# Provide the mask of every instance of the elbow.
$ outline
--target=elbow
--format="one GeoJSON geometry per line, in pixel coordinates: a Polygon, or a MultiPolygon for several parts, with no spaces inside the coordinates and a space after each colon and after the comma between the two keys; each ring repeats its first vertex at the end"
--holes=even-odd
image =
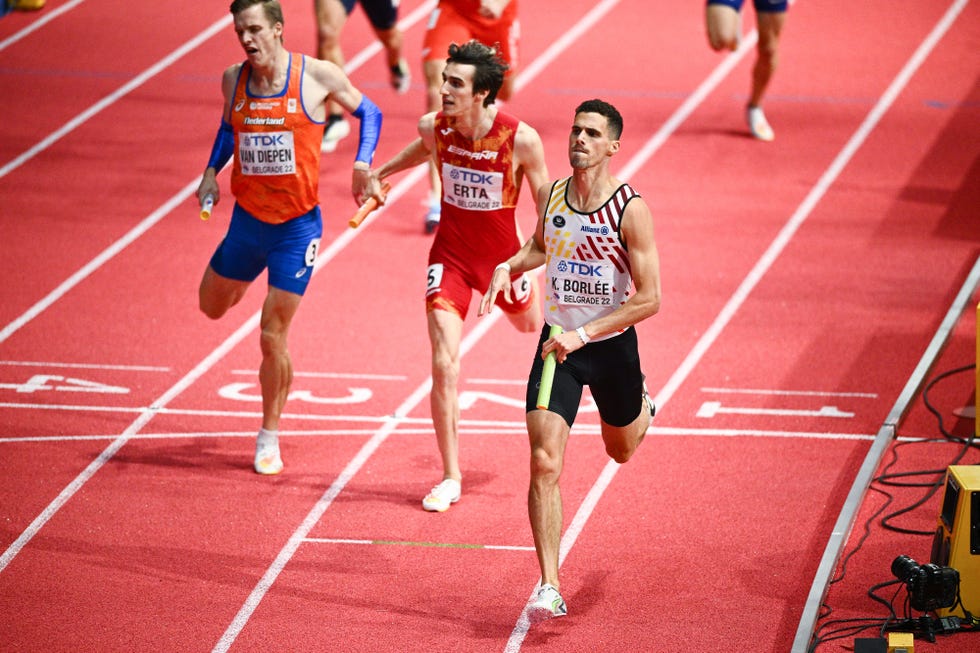
{"type": "Polygon", "coordinates": [[[659,313],[661,306],[661,298],[658,293],[656,296],[652,297],[643,303],[643,319],[649,318],[659,313]]]}

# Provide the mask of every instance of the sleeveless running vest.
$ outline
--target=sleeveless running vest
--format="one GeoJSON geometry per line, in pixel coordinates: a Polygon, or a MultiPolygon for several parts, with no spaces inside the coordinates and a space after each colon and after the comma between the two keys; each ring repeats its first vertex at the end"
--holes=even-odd
{"type": "Polygon", "coordinates": [[[492,260],[491,269],[500,259],[501,255],[512,253],[520,246],[515,216],[520,189],[515,183],[513,169],[515,137],[520,120],[499,110],[492,126],[484,137],[474,140],[463,136],[453,128],[453,120],[439,113],[435,120],[435,146],[442,186],[442,215],[430,255],[430,262],[452,260],[469,268],[483,252],[492,260]]]}
{"type": "MultiPolygon", "coordinates": [[[[639,195],[628,185],[623,183],[601,208],[591,213],[581,213],[569,206],[566,195],[570,177],[555,182],[551,190],[545,215],[544,234],[546,257],[545,321],[569,331],[611,312],[627,301],[632,292],[629,258],[620,238],[620,223],[628,202],[639,195]]],[[[603,340],[619,335],[620,331],[593,340],[603,340]]]]}
{"type": "Polygon", "coordinates": [[[302,102],[301,87],[305,62],[305,56],[290,53],[290,64],[286,83],[282,92],[272,96],[255,96],[247,90],[252,67],[246,61],[239,72],[229,118],[235,135],[235,154],[231,180],[231,189],[238,203],[255,218],[268,223],[281,223],[309,212],[319,203],[318,191],[320,152],[324,123],[315,122],[307,113],[302,102]]]}

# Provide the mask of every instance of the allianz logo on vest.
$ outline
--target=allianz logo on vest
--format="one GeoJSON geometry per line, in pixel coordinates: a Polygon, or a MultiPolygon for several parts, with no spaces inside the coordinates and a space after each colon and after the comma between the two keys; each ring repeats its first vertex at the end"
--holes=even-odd
{"type": "Polygon", "coordinates": [[[609,228],[606,224],[599,227],[588,225],[582,225],[580,231],[587,233],[601,235],[605,236],[609,234],[609,228]]]}

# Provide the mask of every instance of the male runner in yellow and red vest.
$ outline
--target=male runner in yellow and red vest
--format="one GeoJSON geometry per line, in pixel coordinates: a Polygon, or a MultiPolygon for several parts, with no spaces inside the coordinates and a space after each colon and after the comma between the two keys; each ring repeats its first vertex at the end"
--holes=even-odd
{"type": "Polygon", "coordinates": [[[531,621],[568,614],[559,586],[559,550],[563,519],[559,486],[566,444],[585,388],[588,384],[600,416],[602,438],[607,454],[619,464],[629,461],[641,443],[655,411],[647,392],[641,367],[635,325],[659,312],[661,300],[660,266],[649,205],[628,185],[610,174],[610,160],[619,150],[624,120],[616,108],[602,100],[589,100],[577,106],[568,142],[568,156],[573,174],[540,190],[537,203],[539,219],[534,236],[497,268],[479,309],[482,316],[502,297],[511,298],[510,275],[546,266],[545,320],[529,375],[526,396],[526,418],[531,451],[528,510],[542,581],[527,610],[531,621]],[[556,358],[550,403],[543,409],[537,406],[537,389],[542,379],[545,357],[552,353],[556,358]],[[562,327],[563,331],[552,338],[551,325],[562,327]]]}

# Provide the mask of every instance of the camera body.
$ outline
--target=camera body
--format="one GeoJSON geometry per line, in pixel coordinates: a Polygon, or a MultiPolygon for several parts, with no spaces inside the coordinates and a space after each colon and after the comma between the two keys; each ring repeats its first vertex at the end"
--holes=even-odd
{"type": "Polygon", "coordinates": [[[920,611],[929,612],[953,606],[957,600],[959,589],[959,572],[955,569],[932,564],[919,565],[909,556],[901,555],[892,562],[892,573],[900,580],[906,583],[912,608],[920,611]]]}

